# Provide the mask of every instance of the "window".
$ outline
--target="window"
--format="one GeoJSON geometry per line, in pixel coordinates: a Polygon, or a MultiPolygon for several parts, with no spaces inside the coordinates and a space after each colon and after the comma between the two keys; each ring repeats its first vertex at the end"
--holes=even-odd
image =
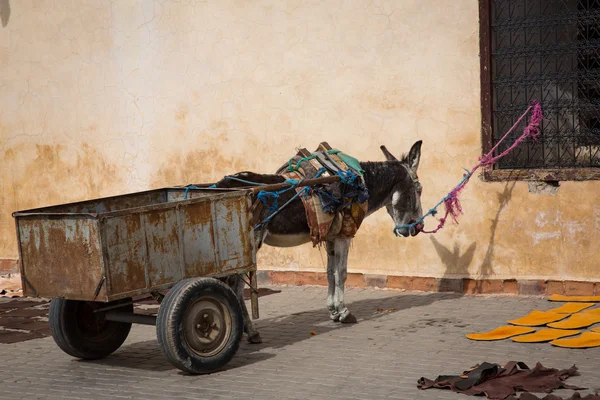
{"type": "MultiPolygon", "coordinates": [[[[483,152],[487,153],[516,121],[534,98],[540,101],[544,115],[540,138],[537,143],[530,140],[523,143],[496,165],[484,171],[484,179],[492,181],[509,179],[554,181],[569,180],[600,179],[600,0],[480,0],[480,23],[482,126],[483,152]]],[[[514,141],[528,121],[524,121],[522,128],[514,130],[514,135],[503,143],[498,151],[502,151],[514,141]]]]}

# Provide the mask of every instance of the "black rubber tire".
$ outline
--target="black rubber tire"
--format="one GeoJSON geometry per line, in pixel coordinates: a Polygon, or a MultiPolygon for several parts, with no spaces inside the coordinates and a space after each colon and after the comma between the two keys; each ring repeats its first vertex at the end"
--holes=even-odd
{"type": "Polygon", "coordinates": [[[156,327],[158,344],[166,359],[173,365],[179,369],[190,374],[205,374],[217,371],[224,366],[233,358],[239,347],[243,332],[244,325],[242,311],[238,300],[231,288],[219,280],[212,278],[201,278],[184,280],[175,285],[167,294],[163,300],[158,311],[156,327]],[[225,308],[229,318],[225,318],[230,322],[229,335],[225,334],[217,353],[206,356],[201,356],[190,346],[186,338],[185,325],[190,322],[185,318],[198,318],[199,314],[193,315],[188,315],[189,310],[196,302],[206,298],[218,301],[225,308]]]}
{"type": "MultiPolygon", "coordinates": [[[[125,341],[130,331],[132,324],[105,320],[102,313],[93,313],[93,309],[108,306],[117,303],[104,303],[68,300],[60,298],[51,299],[48,317],[52,336],[59,348],[72,357],[87,360],[104,358],[118,349],[125,341]]],[[[133,312],[133,304],[128,304],[119,309],[128,312],[133,312]]],[[[119,302],[131,301],[131,299],[124,299],[119,302]]]]}

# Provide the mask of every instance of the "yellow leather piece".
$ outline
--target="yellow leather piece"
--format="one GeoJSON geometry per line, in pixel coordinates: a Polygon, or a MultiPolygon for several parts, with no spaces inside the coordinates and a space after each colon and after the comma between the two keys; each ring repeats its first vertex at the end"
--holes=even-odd
{"type": "Polygon", "coordinates": [[[600,327],[595,327],[597,328],[592,328],[591,331],[598,333],[600,333],[600,327]]]}
{"type": "Polygon", "coordinates": [[[535,310],[529,314],[523,317],[517,319],[506,321],[513,325],[530,326],[538,326],[545,325],[549,323],[559,321],[569,316],[569,314],[562,314],[554,312],[546,312],[535,310]]]}
{"type": "Polygon", "coordinates": [[[600,302],[600,296],[567,296],[563,295],[553,294],[549,299],[549,301],[564,302],[600,302]]]}
{"type": "Polygon", "coordinates": [[[561,306],[547,311],[547,312],[560,313],[573,314],[581,311],[587,308],[591,307],[595,305],[595,303],[583,303],[571,302],[565,304],[561,306]]]}
{"type": "Polygon", "coordinates": [[[564,337],[573,336],[578,334],[582,331],[575,330],[549,329],[542,329],[534,333],[515,337],[512,338],[513,341],[521,343],[534,343],[547,342],[564,337]]]}
{"type": "Polygon", "coordinates": [[[521,335],[534,332],[536,330],[533,328],[522,327],[516,326],[501,326],[491,331],[482,333],[475,333],[465,335],[469,339],[479,341],[486,341],[501,340],[509,338],[514,336],[521,335]]]}
{"type": "Polygon", "coordinates": [[[572,314],[569,318],[562,321],[557,322],[553,323],[549,323],[547,326],[551,328],[562,329],[575,329],[584,328],[594,324],[600,322],[600,313],[590,312],[581,312],[583,313],[572,314]]]}
{"type": "Polygon", "coordinates": [[[590,332],[585,332],[578,336],[573,338],[559,339],[550,342],[553,346],[568,348],[579,348],[600,347],[600,333],[590,332]]]}

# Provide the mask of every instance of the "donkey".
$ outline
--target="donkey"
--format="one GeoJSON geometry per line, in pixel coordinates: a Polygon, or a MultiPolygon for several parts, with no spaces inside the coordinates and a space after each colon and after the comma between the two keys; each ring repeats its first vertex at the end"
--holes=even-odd
{"type": "MultiPolygon", "coordinates": [[[[383,146],[380,147],[387,161],[381,162],[360,162],[361,167],[364,171],[364,177],[369,196],[367,216],[385,207],[396,226],[413,224],[422,217],[421,197],[422,189],[417,173],[421,154],[422,141],[418,140],[407,154],[398,159],[383,146]]],[[[330,318],[334,321],[344,323],[356,323],[357,319],[348,309],[344,302],[344,288],[347,275],[347,262],[351,239],[339,236],[341,229],[341,221],[334,221],[326,241],[328,286],[327,305],[330,318]]],[[[302,200],[297,198],[269,221],[260,238],[255,239],[259,242],[276,247],[289,247],[298,246],[310,242],[309,228],[302,200]]],[[[226,283],[233,289],[241,303],[244,321],[244,330],[250,343],[262,343],[261,335],[253,326],[243,298],[244,282],[238,275],[225,278],[226,283]]],[[[279,175],[269,174],[259,174],[246,171],[231,176],[256,183],[272,184],[284,182],[285,178],[279,175]]],[[[217,188],[234,188],[248,185],[226,177],[215,184],[217,188]]],[[[398,233],[404,237],[415,236],[424,228],[421,223],[414,227],[399,229],[398,233]]],[[[294,194],[289,191],[282,194],[278,204],[285,204],[294,194]]],[[[260,220],[264,220],[270,213],[265,207],[260,216],[260,220]]]]}

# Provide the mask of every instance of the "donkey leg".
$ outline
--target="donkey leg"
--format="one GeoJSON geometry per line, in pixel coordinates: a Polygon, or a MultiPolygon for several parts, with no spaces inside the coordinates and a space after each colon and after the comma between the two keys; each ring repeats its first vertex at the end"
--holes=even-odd
{"type": "Polygon", "coordinates": [[[244,331],[247,335],[247,342],[254,344],[262,343],[262,339],[258,331],[254,328],[245,303],[243,291],[244,291],[244,282],[239,275],[233,275],[228,278],[228,282],[237,297],[241,307],[244,323],[244,331]]]}
{"type": "Polygon", "coordinates": [[[338,322],[340,317],[335,305],[335,292],[336,288],[335,265],[335,255],[334,242],[330,241],[326,242],[327,258],[327,271],[328,285],[327,306],[331,320],[338,322]]]}
{"type": "MultiPolygon", "coordinates": [[[[244,331],[247,335],[247,341],[252,344],[258,344],[262,343],[262,339],[258,331],[254,327],[244,299],[244,282],[239,275],[234,275],[230,277],[232,285],[231,286],[239,301],[241,306],[244,323],[244,331]]],[[[262,230],[262,235],[256,235],[255,240],[255,244],[258,251],[263,240],[266,235],[266,231],[262,230]]]]}
{"type": "Polygon", "coordinates": [[[335,262],[335,286],[334,305],[340,317],[340,322],[345,323],[356,323],[357,321],[356,317],[350,313],[344,302],[344,291],[347,274],[347,262],[351,239],[344,238],[340,238],[334,240],[335,262]]]}

